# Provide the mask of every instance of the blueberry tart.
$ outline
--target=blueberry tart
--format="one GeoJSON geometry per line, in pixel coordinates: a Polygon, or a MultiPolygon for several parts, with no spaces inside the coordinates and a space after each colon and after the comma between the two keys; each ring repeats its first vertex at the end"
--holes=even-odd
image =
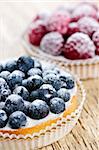
{"type": "MultiPolygon", "coordinates": [[[[46,130],[49,129],[49,137],[52,134],[52,139],[49,139],[50,143],[54,142],[57,137],[58,140],[59,132],[58,126],[59,124],[62,130],[62,135],[64,128],[62,127],[63,121],[66,128],[66,134],[68,133],[67,129],[71,130],[75,121],[79,115],[81,110],[83,103],[84,99],[83,95],[84,93],[83,89],[81,85],[75,78],[72,74],[68,72],[63,69],[56,68],[56,66],[52,67],[51,63],[41,61],[41,62],[29,56],[22,56],[17,59],[13,60],[14,61],[5,62],[5,66],[2,62],[1,64],[4,68],[2,66],[0,73],[1,74],[0,79],[0,133],[1,139],[4,143],[6,136],[11,142],[15,139],[13,138],[17,139],[17,143],[20,138],[27,140],[28,138],[33,139],[36,134],[38,137],[38,143],[40,139],[41,141],[40,133],[46,134],[46,130]],[[66,122],[69,120],[74,120],[72,124],[71,122],[68,129],[66,122]],[[55,126],[55,134],[52,133],[52,129],[55,126]],[[80,106],[79,99],[82,101],[82,105],[81,106],[80,106]],[[82,94],[81,95],[80,99],[78,93],[82,94]],[[56,134],[55,140],[53,139],[56,134]],[[17,66],[14,69],[13,66],[17,66]]],[[[48,136],[46,142],[48,145],[48,136]]],[[[38,146],[38,148],[42,146],[38,146]]],[[[35,144],[35,138],[34,141],[35,144]]]]}

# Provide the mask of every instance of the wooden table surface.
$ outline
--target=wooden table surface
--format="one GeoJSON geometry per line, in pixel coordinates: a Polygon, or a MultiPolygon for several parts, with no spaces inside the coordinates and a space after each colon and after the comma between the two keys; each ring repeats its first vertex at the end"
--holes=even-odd
{"type": "MultiPolygon", "coordinates": [[[[43,1],[40,4],[41,0],[37,0],[37,2],[33,2],[27,1],[29,2],[25,2],[21,0],[20,2],[15,1],[11,1],[7,2],[5,0],[1,0],[0,3],[0,60],[3,60],[12,57],[16,57],[22,55],[26,53],[21,43],[21,36],[24,31],[30,22],[32,18],[33,15],[38,11],[43,8],[47,8],[54,9],[56,5],[57,5],[61,4],[62,0],[61,2],[57,0],[55,3],[55,1],[49,2],[51,1],[43,1]]],[[[88,80],[83,82],[85,86],[87,94],[86,102],[81,116],[77,124],[72,131],[72,132],[67,135],[57,142],[49,146],[42,148],[42,150],[99,150],[99,99],[99,79],[94,79],[96,80],[88,80]]],[[[76,0],[74,1],[70,1],[71,4],[77,2],[76,0]]],[[[67,3],[65,2],[67,1],[63,0],[63,3],[67,3]]]]}

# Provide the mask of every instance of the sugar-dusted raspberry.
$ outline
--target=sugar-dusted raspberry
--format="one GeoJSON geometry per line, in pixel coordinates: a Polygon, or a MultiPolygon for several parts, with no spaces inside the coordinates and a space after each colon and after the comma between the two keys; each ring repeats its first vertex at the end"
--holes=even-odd
{"type": "Polygon", "coordinates": [[[79,32],[79,28],[77,23],[75,22],[73,22],[69,24],[67,34],[69,36],[76,32],[79,32]]]}
{"type": "Polygon", "coordinates": [[[34,45],[37,46],[39,46],[41,40],[43,36],[47,33],[46,26],[44,22],[40,20],[37,21],[32,23],[31,27],[30,28],[28,36],[29,38],[29,42],[34,45]]]}
{"type": "Polygon", "coordinates": [[[95,46],[93,42],[89,37],[89,36],[83,33],[77,32],[79,33],[75,33],[73,34],[68,38],[66,43],[64,47],[64,56],[69,59],[75,60],[76,59],[83,59],[92,58],[95,54],[95,46]]]}
{"type": "Polygon", "coordinates": [[[93,34],[92,39],[96,47],[96,55],[99,55],[99,30],[97,31],[93,34]]]}
{"type": "Polygon", "coordinates": [[[48,22],[47,23],[47,27],[48,31],[57,31],[62,34],[65,34],[67,32],[69,21],[70,23],[70,14],[69,13],[65,11],[66,12],[62,11],[56,11],[56,12],[52,14],[49,18],[48,22]]]}
{"type": "Polygon", "coordinates": [[[38,20],[42,20],[46,21],[49,17],[51,15],[50,11],[46,10],[42,10],[44,11],[41,11],[34,17],[33,22],[37,21],[38,20]]]}
{"type": "Polygon", "coordinates": [[[63,46],[64,39],[63,38],[61,34],[57,32],[52,32],[47,34],[42,38],[42,39],[40,44],[41,50],[47,53],[54,55],[59,55],[61,53],[61,49],[63,46]]]}
{"type": "Polygon", "coordinates": [[[97,11],[98,11],[98,6],[94,3],[90,1],[90,2],[87,1],[85,2],[86,1],[82,2],[78,5],[86,4],[84,5],[88,5],[92,7],[97,11]]]}
{"type": "Polygon", "coordinates": [[[95,18],[96,20],[97,16],[96,18],[97,14],[97,12],[95,8],[91,5],[83,3],[82,3],[76,7],[72,14],[72,21],[77,21],[81,18],[85,16],[89,16],[95,18]]]}
{"type": "Polygon", "coordinates": [[[62,5],[57,8],[56,11],[60,11],[69,12],[71,14],[74,10],[76,6],[75,4],[73,5],[62,5]]]}
{"type": "Polygon", "coordinates": [[[88,17],[84,17],[82,18],[78,21],[79,31],[80,31],[87,34],[91,37],[93,33],[99,29],[99,24],[94,18],[88,17]]]}

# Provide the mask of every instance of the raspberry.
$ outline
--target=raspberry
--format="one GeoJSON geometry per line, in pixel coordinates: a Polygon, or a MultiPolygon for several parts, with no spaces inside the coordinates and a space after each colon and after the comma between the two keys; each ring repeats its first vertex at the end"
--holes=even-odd
{"type": "Polygon", "coordinates": [[[96,55],[99,55],[99,30],[97,31],[93,34],[92,39],[96,47],[96,55]]]}
{"type": "Polygon", "coordinates": [[[97,17],[96,18],[97,14],[97,13],[96,9],[91,5],[82,3],[76,7],[72,14],[72,21],[77,21],[81,18],[85,16],[89,16],[96,19],[97,17]]]}
{"type": "Polygon", "coordinates": [[[98,7],[95,3],[91,2],[87,2],[89,1],[85,2],[81,2],[80,5],[84,4],[87,5],[91,6],[92,7],[97,11],[98,11],[98,7]]]}
{"type": "Polygon", "coordinates": [[[78,24],[75,22],[73,22],[69,24],[67,34],[69,36],[76,32],[79,32],[78,24]]]}
{"type": "Polygon", "coordinates": [[[38,20],[45,20],[46,21],[49,17],[51,15],[49,11],[48,10],[44,10],[40,12],[34,17],[33,22],[37,21],[38,20]]]}
{"type": "Polygon", "coordinates": [[[47,32],[45,25],[43,22],[44,21],[38,20],[40,21],[33,22],[33,23],[30,30],[28,35],[29,41],[30,43],[36,46],[39,46],[40,42],[42,38],[47,32]]]}
{"type": "Polygon", "coordinates": [[[69,13],[65,11],[66,12],[62,11],[56,11],[55,13],[51,15],[47,23],[47,30],[50,31],[57,31],[62,34],[65,34],[67,32],[69,21],[70,23],[70,17],[69,13]]]}
{"type": "Polygon", "coordinates": [[[53,32],[46,34],[42,39],[41,44],[40,42],[40,46],[42,50],[43,51],[53,55],[59,55],[61,53],[61,49],[63,46],[64,39],[63,38],[61,34],[57,32],[53,32]]]}
{"type": "Polygon", "coordinates": [[[71,14],[74,10],[76,6],[77,5],[65,5],[67,6],[62,5],[58,7],[56,11],[62,11],[67,12],[67,11],[71,14]]]}
{"type": "Polygon", "coordinates": [[[99,24],[94,18],[88,17],[84,17],[82,18],[78,21],[79,31],[83,32],[87,34],[91,37],[93,33],[99,29],[99,24]]]}
{"type": "Polygon", "coordinates": [[[69,37],[65,45],[64,52],[64,56],[69,59],[75,60],[76,59],[83,59],[92,58],[95,54],[95,46],[93,42],[93,40],[92,42],[88,35],[84,34],[85,33],[81,33],[77,32],[79,33],[75,33],[69,37]]]}

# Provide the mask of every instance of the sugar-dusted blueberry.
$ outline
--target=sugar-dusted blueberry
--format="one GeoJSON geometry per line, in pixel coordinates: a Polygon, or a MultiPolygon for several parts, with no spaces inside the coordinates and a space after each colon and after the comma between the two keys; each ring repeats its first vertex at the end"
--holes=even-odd
{"type": "Polygon", "coordinates": [[[61,87],[61,80],[58,78],[59,77],[54,74],[48,74],[45,76],[44,76],[43,80],[44,78],[44,83],[52,84],[53,87],[57,90],[59,90],[61,87]]]}
{"type": "Polygon", "coordinates": [[[43,84],[43,80],[42,77],[38,76],[39,75],[36,75],[29,77],[27,80],[26,88],[30,91],[34,90],[38,88],[43,84]]]}
{"type": "Polygon", "coordinates": [[[20,70],[26,73],[28,70],[34,67],[34,60],[29,56],[22,56],[18,59],[17,63],[19,70],[20,70]]]}
{"type": "Polygon", "coordinates": [[[49,103],[51,98],[58,96],[57,95],[55,88],[51,85],[49,84],[43,84],[40,88],[39,93],[40,99],[41,99],[47,102],[48,105],[49,103]]]}
{"type": "Polygon", "coordinates": [[[63,74],[60,74],[59,77],[61,80],[62,81],[64,81],[65,82],[67,78],[67,76],[63,74]]]}
{"type": "Polygon", "coordinates": [[[74,88],[75,84],[75,82],[73,78],[72,77],[68,77],[66,80],[66,87],[67,89],[71,89],[74,88]]]}
{"type": "Polygon", "coordinates": [[[55,81],[57,77],[56,75],[52,73],[53,74],[47,74],[47,75],[43,77],[44,81],[44,83],[52,84],[54,80],[55,81]]]}
{"type": "Polygon", "coordinates": [[[47,69],[49,68],[45,69],[44,68],[43,75],[44,76],[46,76],[48,74],[53,74],[57,75],[61,72],[56,68],[52,69],[54,68],[47,69]]]}
{"type": "Polygon", "coordinates": [[[58,97],[64,99],[65,103],[66,102],[70,100],[70,93],[64,88],[62,88],[57,91],[58,95],[58,97]]]}
{"type": "Polygon", "coordinates": [[[9,89],[4,89],[0,90],[0,101],[5,101],[7,97],[11,94],[11,90],[9,89]]]}
{"type": "Polygon", "coordinates": [[[22,86],[26,87],[27,89],[28,87],[28,79],[24,79],[23,81],[22,79],[22,86]]]}
{"type": "Polygon", "coordinates": [[[39,88],[41,89],[45,89],[55,92],[56,91],[54,87],[53,89],[53,86],[49,84],[44,84],[39,88]]]}
{"type": "Polygon", "coordinates": [[[49,108],[47,104],[45,104],[47,103],[41,100],[36,100],[32,102],[29,109],[29,113],[31,118],[34,119],[41,119],[46,117],[49,113],[49,108]]]}
{"type": "Polygon", "coordinates": [[[28,76],[32,76],[37,75],[42,76],[42,71],[38,68],[31,68],[27,73],[28,76]]]}
{"type": "Polygon", "coordinates": [[[56,97],[50,100],[50,111],[53,113],[57,114],[62,113],[65,109],[65,103],[63,99],[56,97]]]}
{"type": "Polygon", "coordinates": [[[16,111],[9,116],[9,121],[8,122],[9,126],[13,129],[18,129],[26,125],[27,120],[26,116],[23,112],[19,111],[16,111]]]}
{"type": "Polygon", "coordinates": [[[4,79],[0,77],[0,91],[3,89],[8,89],[8,87],[7,83],[4,79]]]}
{"type": "Polygon", "coordinates": [[[4,109],[5,103],[6,102],[0,102],[0,110],[3,109],[4,109]]]}
{"type": "Polygon", "coordinates": [[[3,69],[3,65],[1,64],[0,64],[0,71],[1,73],[3,69]]]}
{"type": "Polygon", "coordinates": [[[0,128],[2,128],[6,126],[7,120],[8,119],[7,116],[6,112],[4,110],[0,110],[0,128]]]}
{"type": "Polygon", "coordinates": [[[14,112],[19,110],[22,111],[24,110],[24,102],[22,97],[16,94],[10,94],[12,95],[8,96],[7,100],[6,98],[4,109],[8,115],[9,115],[14,112]]]}
{"type": "Polygon", "coordinates": [[[27,115],[28,117],[29,113],[29,108],[31,103],[27,101],[24,101],[24,107],[23,114],[24,112],[26,116],[27,115]]]}
{"type": "Polygon", "coordinates": [[[14,90],[13,93],[16,94],[20,95],[24,100],[28,101],[29,99],[29,93],[27,89],[25,87],[21,86],[17,86],[14,90]]]}
{"type": "Polygon", "coordinates": [[[8,84],[11,89],[14,89],[16,85],[21,85],[22,84],[22,80],[23,80],[22,76],[19,75],[21,74],[16,74],[12,72],[8,77],[7,82],[8,84]]]}
{"type": "Polygon", "coordinates": [[[10,72],[8,71],[3,71],[0,73],[0,77],[6,80],[7,80],[7,79],[10,74],[10,72]]]}
{"type": "Polygon", "coordinates": [[[30,95],[30,99],[28,99],[32,102],[35,100],[40,98],[39,91],[39,89],[32,91],[30,95]]]}
{"type": "Polygon", "coordinates": [[[6,63],[4,66],[4,70],[11,72],[17,69],[17,61],[15,60],[10,60],[7,62],[6,63]]]}
{"type": "Polygon", "coordinates": [[[23,80],[25,77],[25,73],[19,70],[16,70],[11,73],[16,74],[14,75],[18,76],[22,77],[23,80]]]}
{"type": "Polygon", "coordinates": [[[38,90],[39,96],[39,97],[42,101],[43,99],[49,106],[50,101],[52,98],[57,96],[57,92],[49,89],[40,89],[38,90]]]}
{"type": "Polygon", "coordinates": [[[40,62],[36,59],[34,59],[34,68],[40,68],[38,69],[42,70],[42,66],[40,62]]]}

